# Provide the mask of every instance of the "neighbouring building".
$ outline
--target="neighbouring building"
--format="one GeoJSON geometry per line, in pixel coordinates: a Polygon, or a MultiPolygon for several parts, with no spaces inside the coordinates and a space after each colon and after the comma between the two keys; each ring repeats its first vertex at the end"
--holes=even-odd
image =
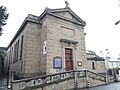
{"type": "Polygon", "coordinates": [[[86,53],[87,55],[87,60],[89,69],[87,69],[93,72],[100,74],[105,75],[107,71],[106,68],[105,63],[105,59],[97,55],[94,51],[89,50],[88,49],[86,53]]]}
{"type": "Polygon", "coordinates": [[[111,60],[107,62],[108,75],[109,74],[112,78],[113,76],[115,81],[120,81],[120,60],[115,59],[117,60],[113,60],[109,59],[111,60]]]}
{"type": "Polygon", "coordinates": [[[53,9],[46,8],[43,13],[39,16],[37,16],[29,14],[24,21],[17,32],[14,37],[11,41],[8,47],[7,53],[9,61],[10,61],[9,76],[10,80],[23,78],[35,76],[39,75],[43,75],[56,73],[64,71],[74,70],[87,69],[88,67],[86,55],[85,40],[84,26],[86,25],[85,21],[84,21],[78,16],[66,5],[66,7],[65,8],[53,9]]]}

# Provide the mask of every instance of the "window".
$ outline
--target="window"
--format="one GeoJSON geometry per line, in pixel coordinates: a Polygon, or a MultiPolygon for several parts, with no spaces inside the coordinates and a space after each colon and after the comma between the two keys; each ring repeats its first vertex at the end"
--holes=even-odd
{"type": "Polygon", "coordinates": [[[119,70],[116,70],[116,74],[119,74],[119,70]]]}
{"type": "Polygon", "coordinates": [[[13,59],[13,63],[17,61],[16,58],[16,53],[17,55],[16,50],[17,42],[14,46],[14,54],[13,59]]]}
{"type": "Polygon", "coordinates": [[[13,56],[13,48],[14,47],[10,48],[10,57],[9,55],[10,59],[9,61],[10,63],[10,64],[14,62],[12,62],[13,56]]]}
{"type": "Polygon", "coordinates": [[[16,51],[17,49],[16,54],[17,52],[16,57],[17,61],[18,61],[18,57],[19,47],[19,41],[18,39],[17,46],[15,47],[17,47],[16,51]]]}
{"type": "Polygon", "coordinates": [[[14,54],[13,59],[13,63],[18,61],[18,57],[19,47],[19,39],[17,43],[16,41],[16,44],[14,46],[14,54]]]}
{"type": "Polygon", "coordinates": [[[23,35],[21,39],[21,43],[20,54],[20,60],[22,60],[22,56],[23,44],[23,35]]]}
{"type": "Polygon", "coordinates": [[[47,41],[44,41],[43,46],[43,54],[46,54],[47,52],[47,41]]]}
{"type": "Polygon", "coordinates": [[[22,67],[23,63],[21,60],[21,64],[20,71],[22,71],[22,67]]]}
{"type": "Polygon", "coordinates": [[[92,69],[95,69],[95,62],[92,62],[92,69]]]}

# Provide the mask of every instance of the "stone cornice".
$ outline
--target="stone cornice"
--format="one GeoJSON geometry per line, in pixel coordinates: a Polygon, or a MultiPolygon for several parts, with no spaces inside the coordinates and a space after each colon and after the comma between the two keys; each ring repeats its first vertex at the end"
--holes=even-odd
{"type": "Polygon", "coordinates": [[[65,8],[53,9],[46,8],[44,12],[39,16],[39,19],[41,19],[47,14],[51,15],[64,20],[78,24],[84,26],[86,25],[86,22],[84,21],[79,17],[69,8],[65,8]],[[55,12],[68,12],[72,14],[79,22],[76,22],[75,20],[64,17],[63,17],[59,15],[53,13],[57,13],[55,12]]]}
{"type": "Polygon", "coordinates": [[[51,13],[46,13],[53,16],[64,20],[67,21],[77,24],[83,26],[85,26],[85,24],[78,22],[77,22],[74,20],[64,17],[62,17],[62,16],[51,13]]]}
{"type": "MultiPolygon", "coordinates": [[[[32,18],[36,16],[29,14],[28,17],[25,18],[25,19],[15,35],[9,44],[9,45],[8,45],[7,50],[12,44],[17,37],[23,31],[24,28],[28,22],[36,23],[36,24],[41,24],[41,22],[40,23],[38,19],[35,18],[32,18]],[[33,16],[33,17],[32,16],[33,16]]],[[[36,17],[37,17],[37,16],[36,17]]]]}

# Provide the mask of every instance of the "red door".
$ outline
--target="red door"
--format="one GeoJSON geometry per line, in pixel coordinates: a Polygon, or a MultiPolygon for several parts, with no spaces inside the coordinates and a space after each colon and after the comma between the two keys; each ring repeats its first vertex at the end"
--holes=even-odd
{"type": "Polygon", "coordinates": [[[73,57],[72,53],[72,49],[66,48],[65,49],[65,61],[66,69],[67,71],[72,70],[73,70],[73,58],[72,55],[73,57]]]}

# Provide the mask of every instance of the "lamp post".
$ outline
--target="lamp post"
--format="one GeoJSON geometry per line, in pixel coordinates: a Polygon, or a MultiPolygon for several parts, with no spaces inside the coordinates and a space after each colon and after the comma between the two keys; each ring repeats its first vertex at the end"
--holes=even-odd
{"type": "Polygon", "coordinates": [[[109,82],[109,69],[108,64],[109,56],[108,55],[109,53],[107,48],[105,51],[105,61],[106,73],[106,84],[110,83],[109,82]]]}
{"type": "Polygon", "coordinates": [[[99,52],[102,54],[102,57],[104,57],[105,60],[106,84],[108,84],[108,49],[105,49],[105,53],[103,53],[102,51],[99,52]],[[104,55],[103,55],[104,54],[104,55]]]}

